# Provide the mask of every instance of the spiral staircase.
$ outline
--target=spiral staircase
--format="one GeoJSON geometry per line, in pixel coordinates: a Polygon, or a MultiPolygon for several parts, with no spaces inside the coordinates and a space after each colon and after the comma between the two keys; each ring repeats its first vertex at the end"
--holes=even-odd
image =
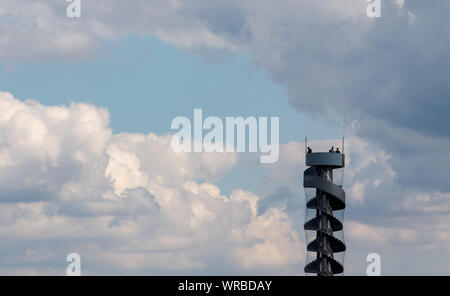
{"type": "Polygon", "coordinates": [[[345,155],[340,153],[330,153],[321,152],[306,154],[306,165],[309,166],[304,172],[303,184],[305,189],[307,214],[304,226],[307,239],[307,260],[304,271],[308,274],[316,274],[319,276],[331,276],[344,273],[343,263],[346,247],[343,236],[343,214],[345,207],[345,193],[342,187],[343,169],[345,165],[345,155]],[[337,175],[336,171],[339,171],[341,179],[336,178],[333,181],[333,174],[337,175]],[[341,217],[335,215],[341,213],[341,217]]]}

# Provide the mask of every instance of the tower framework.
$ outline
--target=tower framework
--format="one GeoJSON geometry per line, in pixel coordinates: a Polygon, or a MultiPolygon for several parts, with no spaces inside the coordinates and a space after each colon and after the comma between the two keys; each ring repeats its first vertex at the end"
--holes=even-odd
{"type": "Polygon", "coordinates": [[[331,152],[306,153],[306,164],[309,168],[304,171],[304,178],[303,183],[305,190],[307,212],[304,227],[307,239],[307,260],[304,271],[308,274],[316,274],[319,276],[330,276],[344,272],[343,264],[346,247],[343,234],[343,217],[345,206],[345,193],[342,188],[343,172],[345,164],[345,155],[340,153],[331,152]]]}

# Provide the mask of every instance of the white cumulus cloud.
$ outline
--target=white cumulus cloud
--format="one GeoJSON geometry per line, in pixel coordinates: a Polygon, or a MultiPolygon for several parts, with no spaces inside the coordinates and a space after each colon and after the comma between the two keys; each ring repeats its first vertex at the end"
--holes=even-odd
{"type": "Polygon", "coordinates": [[[288,216],[282,209],[272,208],[262,215],[257,215],[257,204],[260,197],[252,192],[236,189],[227,197],[213,184],[234,166],[237,160],[237,153],[174,153],[170,147],[170,135],[160,136],[153,134],[111,134],[108,110],[93,105],[73,102],[68,106],[45,106],[36,101],[20,101],[8,93],[1,92],[0,105],[2,112],[0,116],[0,179],[2,190],[0,197],[0,235],[2,243],[0,272],[27,274],[62,274],[65,269],[65,255],[73,251],[80,253],[86,274],[184,274],[271,273],[294,274],[301,271],[303,259],[302,250],[303,246],[288,216]],[[48,267],[62,265],[59,271],[48,267]]]}

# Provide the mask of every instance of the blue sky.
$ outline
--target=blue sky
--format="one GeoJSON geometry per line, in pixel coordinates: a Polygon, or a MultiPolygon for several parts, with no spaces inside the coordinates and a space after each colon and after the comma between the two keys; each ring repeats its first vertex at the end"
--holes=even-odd
{"type": "Polygon", "coordinates": [[[2,89],[14,93],[16,97],[23,99],[32,98],[48,105],[68,104],[70,100],[86,102],[106,107],[111,114],[111,125],[115,133],[126,132],[146,133],[151,132],[159,134],[171,132],[170,125],[172,119],[178,116],[186,116],[192,119],[194,108],[203,108],[204,117],[217,116],[223,119],[227,116],[279,116],[281,124],[280,141],[284,142],[303,139],[307,131],[316,138],[341,137],[341,129],[328,126],[320,118],[310,119],[311,125],[304,115],[294,110],[289,106],[286,91],[269,79],[263,69],[256,67],[248,53],[228,56],[216,61],[182,51],[153,37],[143,38],[132,36],[113,44],[104,44],[102,55],[87,61],[74,63],[69,60],[65,62],[48,61],[18,64],[12,69],[2,68],[0,75],[2,89]]]}

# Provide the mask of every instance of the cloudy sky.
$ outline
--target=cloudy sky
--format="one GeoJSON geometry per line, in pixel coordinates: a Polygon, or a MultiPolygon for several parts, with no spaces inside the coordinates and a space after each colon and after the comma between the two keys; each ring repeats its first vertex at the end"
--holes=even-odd
{"type": "Polygon", "coordinates": [[[303,229],[305,203],[301,177],[304,167],[304,138],[307,134],[315,151],[340,144],[340,137],[345,136],[347,160],[344,183],[347,203],[344,227],[347,249],[345,265],[346,275],[365,275],[368,253],[379,252],[384,275],[450,274],[450,184],[447,170],[450,165],[450,18],[450,0],[382,0],[381,18],[368,18],[366,0],[286,0],[272,1],[250,0],[174,0],[98,1],[82,0],[82,18],[67,18],[65,0],[0,0],[0,274],[65,274],[67,253],[76,252],[81,256],[83,274],[209,275],[303,275],[305,244],[303,229]],[[178,116],[193,117],[193,108],[202,108],[205,116],[280,116],[280,158],[275,164],[261,164],[256,153],[174,153],[171,148],[171,120],[178,116]]]}

